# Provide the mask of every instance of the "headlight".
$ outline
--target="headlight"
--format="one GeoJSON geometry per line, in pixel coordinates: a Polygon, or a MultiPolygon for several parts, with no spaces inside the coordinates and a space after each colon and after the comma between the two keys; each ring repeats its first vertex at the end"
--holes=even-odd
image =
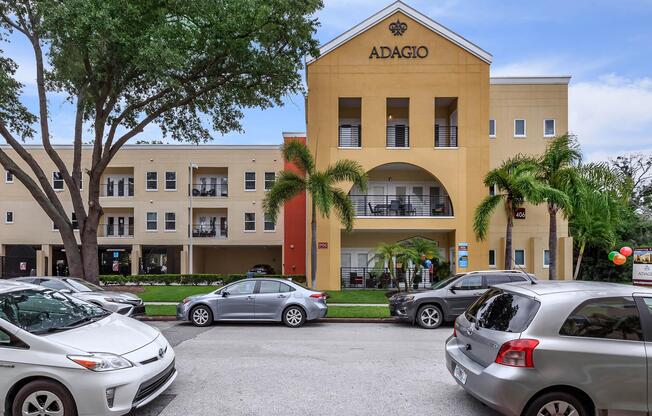
{"type": "Polygon", "coordinates": [[[90,370],[98,372],[103,372],[129,368],[134,365],[128,360],[118,355],[107,353],[91,353],[91,355],[68,355],[68,358],[74,362],[90,370]]]}
{"type": "Polygon", "coordinates": [[[105,301],[111,303],[125,303],[123,304],[129,303],[126,299],[118,298],[104,298],[105,301]]]}
{"type": "Polygon", "coordinates": [[[407,295],[403,297],[403,301],[408,302],[410,302],[414,300],[415,296],[413,295],[407,295]]]}
{"type": "Polygon", "coordinates": [[[184,304],[188,304],[186,303],[190,302],[191,298],[189,297],[185,297],[187,298],[184,298],[182,302],[184,304]]]}

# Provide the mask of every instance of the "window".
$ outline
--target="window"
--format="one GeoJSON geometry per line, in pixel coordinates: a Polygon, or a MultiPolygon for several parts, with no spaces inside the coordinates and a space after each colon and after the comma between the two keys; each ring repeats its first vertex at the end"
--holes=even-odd
{"type": "Polygon", "coordinates": [[[70,290],[70,286],[69,288],[63,281],[55,279],[42,279],[38,284],[45,287],[56,290],[70,290]]]}
{"type": "Polygon", "coordinates": [[[545,268],[549,268],[549,254],[550,254],[549,250],[543,250],[543,267],[545,268]]]}
{"type": "Polygon", "coordinates": [[[256,189],[256,173],[254,172],[245,172],[245,191],[255,191],[256,189]]]}
{"type": "Polygon", "coordinates": [[[264,222],[264,230],[267,231],[274,231],[276,230],[275,225],[275,221],[270,217],[266,214],[265,213],[264,222]]]}
{"type": "Polygon", "coordinates": [[[11,171],[7,170],[5,173],[5,182],[8,183],[13,183],[14,181],[13,173],[11,171]]]}
{"type": "Polygon", "coordinates": [[[454,286],[455,290],[473,290],[482,289],[482,275],[478,274],[474,274],[463,278],[454,286]]]}
{"type": "Polygon", "coordinates": [[[499,284],[512,282],[509,275],[501,274],[488,274],[485,276],[486,280],[486,285],[489,286],[497,285],[499,284]]]}
{"type": "Polygon", "coordinates": [[[149,231],[157,231],[157,213],[155,212],[148,212],[146,215],[146,230],[149,231]]]}
{"type": "Polygon", "coordinates": [[[266,293],[280,293],[281,291],[281,284],[280,282],[268,281],[261,281],[259,291],[259,293],[263,294],[266,293]]]}
{"type": "Polygon", "coordinates": [[[493,250],[489,250],[489,266],[492,267],[496,267],[496,261],[495,250],[491,249],[493,250]]]}
{"type": "Polygon", "coordinates": [[[489,137],[491,138],[495,138],[496,136],[496,120],[494,119],[490,119],[489,122],[489,137]]]}
{"type": "Polygon", "coordinates": [[[642,341],[643,337],[640,319],[637,307],[632,297],[616,297],[610,298],[593,299],[585,302],[573,311],[564,323],[559,332],[560,335],[608,339],[642,341]]]}
{"type": "Polygon", "coordinates": [[[146,177],[146,190],[149,191],[157,191],[158,187],[158,176],[157,172],[147,172],[146,177]]]}
{"type": "Polygon", "coordinates": [[[525,266],[525,250],[519,249],[518,249],[514,251],[514,262],[516,266],[525,266]]]}
{"type": "Polygon", "coordinates": [[[489,187],[489,194],[490,196],[494,196],[498,193],[497,186],[498,185],[494,184],[489,187]]]}
{"type": "Polygon", "coordinates": [[[554,137],[556,133],[555,132],[555,120],[553,119],[545,119],[544,122],[544,137],[554,137]]]}
{"type": "Polygon", "coordinates": [[[74,213],[72,213],[71,218],[71,222],[73,230],[78,230],[79,228],[78,219],[77,221],[76,214],[74,213]]]}
{"type": "Polygon", "coordinates": [[[165,214],[165,231],[175,231],[176,229],[176,214],[173,212],[168,212],[166,213],[165,214]]]}
{"type": "Polygon", "coordinates": [[[275,181],[276,177],[276,176],[275,172],[265,172],[265,185],[264,183],[265,188],[264,188],[266,191],[271,189],[271,188],[275,181]]]}
{"type": "Polygon", "coordinates": [[[56,191],[60,191],[64,189],[64,181],[61,173],[59,172],[53,172],[52,176],[53,180],[53,189],[56,191]]]}
{"type": "Polygon", "coordinates": [[[240,295],[248,295],[253,294],[256,282],[253,280],[244,280],[246,281],[239,282],[231,285],[226,288],[224,293],[228,293],[229,296],[240,295]]]}
{"type": "Polygon", "coordinates": [[[474,303],[464,314],[470,322],[474,322],[479,327],[497,331],[518,333],[522,332],[527,328],[539,309],[539,302],[531,298],[514,293],[504,292],[499,289],[494,288],[489,290],[474,303]]]}
{"type": "Polygon", "coordinates": [[[244,228],[245,231],[255,231],[256,229],[255,217],[255,213],[245,213],[244,216],[245,219],[244,228]]]}
{"type": "Polygon", "coordinates": [[[522,119],[515,119],[514,122],[514,137],[526,137],[526,120],[522,119]]]}
{"type": "Polygon", "coordinates": [[[168,191],[176,191],[176,172],[166,172],[165,175],[165,190],[168,191]]]}
{"type": "MultiPolygon", "coordinates": [[[[0,329],[0,348],[4,347],[7,348],[14,348],[27,349],[30,347],[24,343],[13,335],[9,333],[2,329],[0,329]]],[[[0,318],[10,322],[12,321],[2,312],[0,312],[0,318]]]]}
{"type": "Polygon", "coordinates": [[[10,224],[12,224],[14,219],[13,212],[11,211],[7,211],[5,217],[5,223],[10,224]]]}

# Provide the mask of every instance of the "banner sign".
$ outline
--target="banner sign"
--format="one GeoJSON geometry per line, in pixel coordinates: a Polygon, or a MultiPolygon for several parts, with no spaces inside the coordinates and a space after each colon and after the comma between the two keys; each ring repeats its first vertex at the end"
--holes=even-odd
{"type": "Polygon", "coordinates": [[[463,268],[468,268],[468,244],[466,243],[458,243],[458,267],[463,268]]]}
{"type": "Polygon", "coordinates": [[[652,247],[645,248],[635,248],[633,254],[633,272],[632,276],[634,284],[652,285],[652,247]]]}

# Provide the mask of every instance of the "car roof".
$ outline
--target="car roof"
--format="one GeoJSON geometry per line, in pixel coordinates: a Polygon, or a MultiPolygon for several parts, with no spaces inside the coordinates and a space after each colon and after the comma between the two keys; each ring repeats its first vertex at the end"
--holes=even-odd
{"type": "Polygon", "coordinates": [[[630,296],[636,293],[648,294],[652,295],[652,288],[643,287],[617,283],[590,281],[539,281],[535,284],[509,283],[497,285],[496,287],[530,296],[543,296],[564,293],[582,292],[583,293],[604,294],[614,296],[630,296]]]}
{"type": "Polygon", "coordinates": [[[31,289],[35,288],[44,289],[36,285],[19,281],[13,280],[0,280],[0,293],[7,293],[19,290],[31,289]]]}

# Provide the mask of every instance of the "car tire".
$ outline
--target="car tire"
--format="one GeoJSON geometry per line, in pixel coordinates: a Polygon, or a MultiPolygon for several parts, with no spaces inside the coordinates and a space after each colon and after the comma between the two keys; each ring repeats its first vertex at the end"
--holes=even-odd
{"type": "Polygon", "coordinates": [[[287,327],[296,328],[301,327],[306,321],[306,314],[304,310],[300,307],[296,306],[290,306],[284,310],[283,315],[283,322],[287,327]]]}
{"type": "Polygon", "coordinates": [[[191,309],[189,316],[190,320],[193,325],[200,327],[206,327],[212,325],[213,321],[213,315],[211,309],[207,306],[203,305],[199,305],[191,309]]]}
{"type": "Polygon", "coordinates": [[[565,392],[551,392],[542,395],[534,400],[528,407],[523,416],[536,416],[552,414],[554,415],[559,414],[571,414],[579,416],[588,416],[589,414],[584,403],[575,396],[565,392]],[[565,406],[567,410],[562,413],[560,412],[565,406]],[[576,411],[573,414],[570,406],[576,411]]]}
{"type": "Polygon", "coordinates": [[[48,416],[52,415],[73,416],[77,416],[77,411],[75,403],[69,392],[61,385],[55,382],[46,380],[37,380],[29,383],[22,387],[17,393],[12,405],[12,416],[21,416],[26,413],[37,412],[34,414],[42,414],[48,416]],[[45,410],[40,413],[39,410],[45,410]],[[47,407],[43,408],[47,403],[47,407]]]}
{"type": "Polygon", "coordinates": [[[428,304],[420,307],[417,312],[416,318],[416,322],[421,328],[428,329],[434,329],[440,327],[444,320],[443,314],[440,307],[434,305],[428,304]]]}

